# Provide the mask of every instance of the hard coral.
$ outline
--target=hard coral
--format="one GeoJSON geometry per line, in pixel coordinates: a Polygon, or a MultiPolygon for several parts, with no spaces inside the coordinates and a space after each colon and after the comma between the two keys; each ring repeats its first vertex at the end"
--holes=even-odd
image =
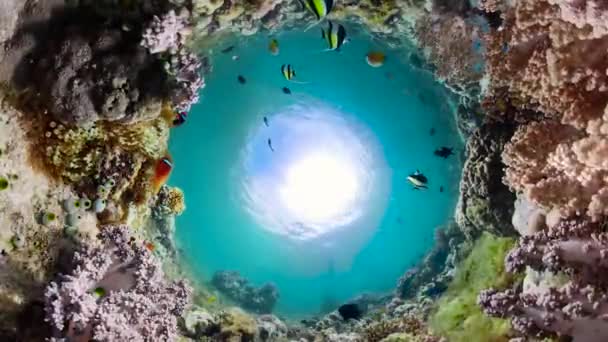
{"type": "Polygon", "coordinates": [[[455,216],[458,224],[468,238],[475,238],[482,232],[487,231],[497,235],[510,236],[516,233],[509,223],[513,210],[513,202],[515,197],[502,182],[504,165],[501,160],[501,153],[505,145],[509,140],[513,131],[512,125],[506,123],[492,122],[487,122],[472,134],[468,141],[466,150],[467,158],[463,167],[462,177],[460,183],[460,194],[455,216]]]}
{"type": "Polygon", "coordinates": [[[185,209],[185,205],[184,194],[182,190],[178,188],[174,187],[165,186],[162,187],[157,196],[157,200],[154,210],[160,215],[181,215],[185,209]]]}
{"type": "Polygon", "coordinates": [[[397,319],[389,320],[383,320],[368,326],[364,329],[363,335],[365,342],[394,341],[423,342],[438,342],[441,340],[429,332],[427,327],[418,319],[412,316],[409,316],[405,316],[397,319]],[[400,340],[398,339],[389,339],[389,336],[398,333],[408,334],[407,335],[409,339],[400,340]]]}
{"type": "Polygon", "coordinates": [[[110,341],[126,340],[135,341],[144,341],[148,340],[169,341],[177,337],[177,317],[181,315],[189,301],[189,288],[182,282],[171,283],[165,280],[160,265],[148,250],[130,239],[127,226],[109,226],[104,228],[100,234],[102,246],[88,246],[74,255],[74,269],[71,274],[61,276],[59,280],[50,283],[45,292],[47,320],[54,328],[56,337],[63,337],[87,340],[110,341]]]}

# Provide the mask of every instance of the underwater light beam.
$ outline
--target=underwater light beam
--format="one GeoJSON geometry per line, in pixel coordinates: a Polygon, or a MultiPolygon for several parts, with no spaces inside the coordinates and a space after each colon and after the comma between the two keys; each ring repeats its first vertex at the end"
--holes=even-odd
{"type": "Polygon", "coordinates": [[[317,152],[305,156],[288,167],[285,181],[280,190],[281,198],[286,207],[297,217],[301,217],[305,220],[322,221],[341,215],[349,210],[357,197],[359,188],[359,181],[354,167],[351,162],[339,159],[323,152],[317,152]]]}
{"type": "Polygon", "coordinates": [[[261,227],[272,232],[298,240],[314,239],[339,230],[363,225],[371,227],[372,212],[378,211],[372,203],[384,203],[380,199],[388,195],[383,189],[385,164],[377,141],[367,129],[350,116],[324,104],[311,101],[281,109],[269,117],[269,124],[254,128],[244,152],[242,164],[244,168],[235,174],[244,175],[235,183],[242,184],[240,193],[245,210],[256,218],[261,227]],[[266,142],[270,136],[276,151],[269,151],[266,142]]]}

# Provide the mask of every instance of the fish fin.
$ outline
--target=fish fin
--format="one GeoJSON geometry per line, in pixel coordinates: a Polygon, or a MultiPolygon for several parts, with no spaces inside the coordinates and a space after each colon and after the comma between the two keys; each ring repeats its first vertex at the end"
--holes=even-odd
{"type": "Polygon", "coordinates": [[[320,24],[324,21],[323,17],[322,19],[318,20],[312,24],[307,27],[304,31],[305,32],[306,32],[320,24]]]}

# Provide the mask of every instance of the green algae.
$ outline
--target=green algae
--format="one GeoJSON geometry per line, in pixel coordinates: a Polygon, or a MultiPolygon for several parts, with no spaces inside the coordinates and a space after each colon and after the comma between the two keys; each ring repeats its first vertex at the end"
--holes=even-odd
{"type": "Polygon", "coordinates": [[[0,191],[2,191],[8,189],[9,185],[9,180],[4,177],[0,177],[0,191]]]}
{"type": "Polygon", "coordinates": [[[464,342],[477,341],[500,342],[509,340],[507,335],[511,329],[510,324],[507,320],[487,317],[477,304],[477,297],[480,291],[491,287],[496,288],[507,288],[520,279],[519,277],[506,272],[504,266],[504,259],[509,250],[514,246],[515,240],[511,238],[500,238],[485,232],[476,242],[470,254],[457,268],[455,277],[449,286],[445,294],[440,298],[430,319],[430,326],[434,332],[446,337],[451,342],[464,342]]]}

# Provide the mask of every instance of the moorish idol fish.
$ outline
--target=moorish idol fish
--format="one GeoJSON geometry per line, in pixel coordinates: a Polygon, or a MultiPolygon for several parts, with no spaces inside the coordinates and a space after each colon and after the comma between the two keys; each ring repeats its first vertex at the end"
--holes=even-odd
{"type": "Polygon", "coordinates": [[[291,81],[296,75],[295,71],[290,64],[285,65],[284,63],[281,68],[281,72],[283,76],[286,80],[291,81]]]}
{"type": "Polygon", "coordinates": [[[299,0],[305,8],[315,16],[317,20],[317,22],[310,26],[304,31],[306,31],[313,27],[319,23],[330,13],[333,8],[334,4],[334,0],[299,0]]]}
{"type": "Polygon", "coordinates": [[[415,190],[425,189],[429,188],[427,186],[428,181],[427,177],[423,175],[420,171],[416,170],[416,172],[408,176],[407,179],[414,187],[415,190]]]}
{"type": "Polygon", "coordinates": [[[339,24],[337,26],[332,22],[328,20],[328,26],[327,30],[322,29],[322,38],[327,42],[328,46],[327,51],[339,50],[344,43],[347,35],[346,31],[343,25],[339,24]]]}

